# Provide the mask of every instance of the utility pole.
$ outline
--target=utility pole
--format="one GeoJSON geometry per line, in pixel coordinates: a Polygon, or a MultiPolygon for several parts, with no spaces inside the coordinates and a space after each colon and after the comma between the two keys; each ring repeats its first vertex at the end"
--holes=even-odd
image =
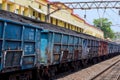
{"type": "Polygon", "coordinates": [[[48,2],[47,6],[47,10],[46,21],[47,22],[49,23],[50,21],[50,4],[48,2]]]}
{"type": "Polygon", "coordinates": [[[50,15],[62,9],[61,7],[57,7],[59,8],[51,12],[50,11],[51,7],[49,6],[53,4],[54,3],[48,3],[47,6],[47,11],[46,20],[44,20],[48,23],[50,23],[50,15]]]}

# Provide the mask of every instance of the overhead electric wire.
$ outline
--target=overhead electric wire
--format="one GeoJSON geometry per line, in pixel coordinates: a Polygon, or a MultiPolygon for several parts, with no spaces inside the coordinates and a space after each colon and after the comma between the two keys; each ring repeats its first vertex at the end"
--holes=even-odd
{"type": "MultiPolygon", "coordinates": [[[[115,23],[117,23],[119,22],[116,22],[114,18],[112,17],[111,16],[107,11],[106,14],[106,15],[112,19],[115,23]]],[[[112,24],[111,26],[113,26],[112,24]]]]}
{"type": "Polygon", "coordinates": [[[106,12],[106,13],[108,16],[109,17],[115,22],[116,22],[113,17],[112,18],[110,14],[106,12]]]}
{"type": "Polygon", "coordinates": [[[105,8],[102,16],[104,19],[104,15],[106,11],[106,10],[105,8]]]}
{"type": "Polygon", "coordinates": [[[86,18],[85,20],[90,23],[92,23],[86,18]]]}
{"type": "Polygon", "coordinates": [[[112,9],[111,10],[119,17],[116,17],[120,19],[120,15],[112,9]]]}
{"type": "MultiPolygon", "coordinates": [[[[113,12],[114,13],[118,16],[117,19],[118,22],[120,20],[120,14],[119,16],[117,12],[116,12],[112,9],[111,9],[113,12]]],[[[119,24],[111,25],[114,26],[120,27],[120,24],[117,22],[115,20],[115,22],[119,24]]]]}

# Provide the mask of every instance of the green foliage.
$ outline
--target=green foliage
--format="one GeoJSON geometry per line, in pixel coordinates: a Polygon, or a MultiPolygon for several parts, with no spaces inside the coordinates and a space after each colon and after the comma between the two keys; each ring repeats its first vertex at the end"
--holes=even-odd
{"type": "Polygon", "coordinates": [[[104,37],[107,38],[114,38],[114,33],[111,29],[110,27],[112,24],[112,22],[109,22],[107,18],[100,18],[98,19],[94,19],[94,22],[93,22],[95,26],[101,29],[104,33],[104,37]]]}

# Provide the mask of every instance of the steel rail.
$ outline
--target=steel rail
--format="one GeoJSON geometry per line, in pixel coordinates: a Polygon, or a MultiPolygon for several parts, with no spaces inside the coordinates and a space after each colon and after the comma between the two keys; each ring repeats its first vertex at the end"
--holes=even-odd
{"type": "MultiPolygon", "coordinates": [[[[91,80],[94,80],[101,75],[112,67],[116,64],[120,62],[120,60],[117,61],[104,70],[98,74],[91,78],[91,80]]],[[[119,78],[118,77],[118,79],[119,79],[119,78]]]]}

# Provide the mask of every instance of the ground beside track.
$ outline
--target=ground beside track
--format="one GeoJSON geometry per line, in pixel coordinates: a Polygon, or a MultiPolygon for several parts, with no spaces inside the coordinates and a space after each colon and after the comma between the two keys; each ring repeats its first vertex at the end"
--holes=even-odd
{"type": "Polygon", "coordinates": [[[114,57],[105,61],[99,63],[92,66],[78,71],[70,74],[66,76],[63,76],[63,75],[58,78],[57,80],[90,80],[97,75],[106,69],[111,65],[115,63],[119,60],[120,60],[120,55],[115,57],[114,57]]]}

